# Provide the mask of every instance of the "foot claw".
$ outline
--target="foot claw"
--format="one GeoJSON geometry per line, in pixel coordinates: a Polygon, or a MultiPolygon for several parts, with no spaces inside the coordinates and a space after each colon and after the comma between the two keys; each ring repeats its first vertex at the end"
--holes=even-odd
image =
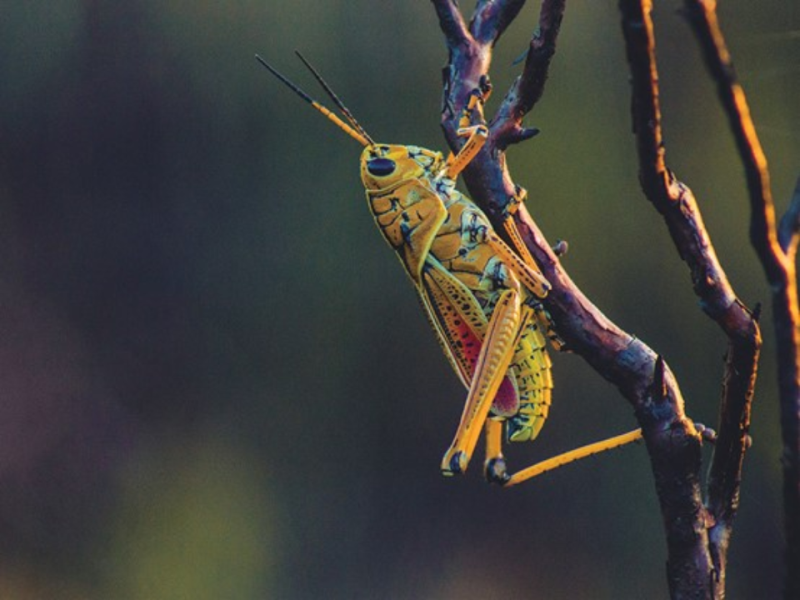
{"type": "Polygon", "coordinates": [[[507,472],[505,460],[501,457],[495,457],[486,461],[485,466],[485,477],[489,483],[496,484],[501,486],[506,484],[509,481],[510,477],[507,472]]]}
{"type": "Polygon", "coordinates": [[[465,451],[458,451],[448,457],[447,453],[441,466],[442,474],[446,476],[459,475],[463,474],[466,470],[469,459],[465,451]]]}

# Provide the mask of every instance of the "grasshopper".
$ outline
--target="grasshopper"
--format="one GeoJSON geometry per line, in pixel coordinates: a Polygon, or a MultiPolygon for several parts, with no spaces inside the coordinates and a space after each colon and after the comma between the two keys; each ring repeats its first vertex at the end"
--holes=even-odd
{"type": "Polygon", "coordinates": [[[440,463],[443,475],[465,473],[481,433],[485,432],[486,459],[483,467],[488,481],[510,486],[572,461],[641,438],[639,430],[576,449],[509,475],[502,452],[503,436],[510,442],[534,441],[548,416],[553,386],[551,360],[546,348],[547,337],[557,350],[562,346],[541,303],[552,288],[523,242],[511,215],[525,198],[522,190],[511,204],[502,224],[511,246],[500,237],[483,211],[455,188],[457,176],[479,152],[490,133],[484,123],[472,124],[473,116],[488,94],[488,87],[474,91],[459,121],[458,135],[467,139],[458,153],[448,155],[411,145],[379,144],[373,140],[311,64],[298,51],[298,55],[341,112],[344,120],[314,99],[256,54],[261,64],[299,96],[363,146],[359,167],[368,205],[380,232],[401,261],[448,361],[469,392],[453,440],[440,463]]]}

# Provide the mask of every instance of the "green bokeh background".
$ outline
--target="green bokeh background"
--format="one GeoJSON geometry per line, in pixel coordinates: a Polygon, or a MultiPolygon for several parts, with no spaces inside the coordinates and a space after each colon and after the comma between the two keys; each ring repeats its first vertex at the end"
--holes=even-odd
{"type": "MultiPolygon", "coordinates": [[[[280,599],[665,598],[665,545],[646,452],[636,446],[564,469],[507,492],[484,485],[476,468],[461,480],[443,480],[437,466],[457,422],[464,393],[431,335],[406,278],[370,221],[357,173],[358,147],[272,80],[252,58],[258,51],[312,92],[317,89],[291,52],[298,47],[314,61],[377,140],[443,148],[438,117],[445,46],[429,2],[132,0],[11,1],[0,19],[0,593],[2,599],[280,599]]],[[[608,316],[665,356],[678,377],[692,418],[714,426],[725,340],[702,312],[664,226],[638,190],[626,68],[615,2],[571,2],[544,97],[528,120],[544,132],[508,155],[514,178],[529,190],[529,208],[550,240],[569,240],[565,264],[573,278],[608,316]]],[[[689,29],[672,3],[658,3],[656,14],[668,161],[696,193],[724,266],[745,303],[770,302],[767,287],[747,238],[747,201],[741,166],[689,29]]],[[[800,168],[800,8],[794,0],[728,1],[721,5],[721,18],[770,161],[778,207],[785,207],[800,168]]],[[[753,450],[748,456],[728,573],[731,598],[771,598],[780,595],[781,525],[779,446],[773,341],[767,305],[764,320],[765,346],[753,417],[753,450]]],[[[554,356],[556,384],[551,420],[536,443],[511,448],[510,459],[517,467],[635,425],[631,409],[615,390],[573,355],[554,356]]],[[[493,73],[497,102],[519,69],[510,64],[524,49],[535,25],[538,3],[530,3],[497,46],[493,73]]]]}

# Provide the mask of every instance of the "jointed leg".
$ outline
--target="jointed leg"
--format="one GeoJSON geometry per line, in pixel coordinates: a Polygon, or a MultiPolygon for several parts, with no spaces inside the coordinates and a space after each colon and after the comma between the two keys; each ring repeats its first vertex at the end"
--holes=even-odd
{"type": "MultiPolygon", "coordinates": [[[[544,277],[539,267],[528,250],[514,221],[513,216],[528,194],[523,188],[518,188],[518,192],[507,208],[507,215],[503,225],[508,236],[518,257],[532,272],[536,274],[536,278],[547,283],[547,291],[551,286],[544,277]]],[[[543,328],[550,343],[558,352],[564,349],[564,341],[560,338],[555,330],[552,320],[548,312],[541,308],[537,313],[540,324],[543,328]]],[[[537,288],[525,285],[540,297],[545,297],[537,288]]]]}
{"type": "MultiPolygon", "coordinates": [[[[578,448],[535,464],[509,476],[502,453],[503,422],[487,418],[492,402],[509,366],[521,331],[528,321],[520,312],[531,307],[521,307],[519,291],[507,290],[498,302],[491,319],[471,384],[467,400],[455,438],[443,459],[441,467],[443,473],[448,475],[462,473],[466,468],[480,434],[481,426],[485,425],[486,443],[485,473],[489,481],[508,486],[512,486],[574,461],[642,439],[642,430],[637,430],[578,448]]],[[[513,251],[499,237],[489,240],[495,250],[520,278],[525,287],[540,297],[544,297],[550,288],[517,229],[513,216],[527,194],[522,188],[508,207],[504,228],[513,246],[513,251]]],[[[454,180],[479,152],[488,138],[488,128],[481,124],[470,126],[472,112],[485,99],[477,89],[471,96],[460,120],[458,134],[469,137],[457,155],[449,155],[443,175],[454,180]]],[[[548,314],[543,310],[537,310],[536,315],[555,348],[560,350],[563,344],[554,329],[548,314]]]]}
{"type": "Polygon", "coordinates": [[[502,453],[502,443],[504,422],[488,419],[485,428],[486,449],[485,476],[490,483],[494,483],[504,486],[513,486],[575,461],[640,440],[642,436],[641,428],[636,430],[571,450],[534,464],[511,475],[507,473],[505,460],[502,453]]]}
{"type": "MultiPolygon", "coordinates": [[[[548,293],[551,287],[532,258],[523,244],[527,257],[512,249],[498,236],[493,232],[488,235],[487,240],[494,251],[511,270],[516,274],[523,286],[540,298],[544,298],[548,293]]],[[[515,232],[517,227],[512,225],[515,232]]]]}
{"type": "Polygon", "coordinates": [[[517,289],[509,289],[502,293],[491,316],[472,379],[467,399],[455,437],[442,462],[441,469],[444,474],[459,474],[465,471],[496,394],[506,374],[513,356],[522,321],[520,295],[517,289]]]}
{"type": "Polygon", "coordinates": [[[450,179],[456,179],[461,172],[471,161],[484,145],[488,136],[488,129],[484,124],[471,125],[473,111],[483,103],[487,95],[476,89],[472,93],[459,121],[459,127],[457,134],[462,137],[469,137],[457,155],[450,154],[446,162],[444,176],[450,179]]]}
{"type": "Polygon", "coordinates": [[[488,136],[488,128],[484,125],[478,125],[459,130],[459,135],[469,136],[459,153],[450,159],[444,173],[445,177],[452,179],[456,179],[461,172],[471,161],[484,145],[488,136]]]}
{"type": "Polygon", "coordinates": [[[583,458],[628,444],[642,439],[642,433],[641,428],[633,431],[577,448],[530,466],[506,478],[502,483],[506,486],[513,486],[544,473],[583,458]]]}
{"type": "Polygon", "coordinates": [[[486,451],[485,474],[487,480],[491,483],[495,483],[507,487],[513,486],[575,461],[640,440],[642,436],[641,428],[636,430],[571,450],[534,464],[511,475],[506,472],[506,465],[502,452],[502,438],[503,422],[489,419],[486,424],[486,451]]]}
{"type": "Polygon", "coordinates": [[[488,482],[503,485],[507,483],[509,477],[506,471],[506,464],[502,452],[502,440],[503,436],[504,422],[491,419],[487,419],[485,429],[486,453],[486,459],[484,465],[484,473],[488,482]]]}
{"type": "Polygon", "coordinates": [[[524,201],[527,196],[527,190],[518,186],[517,192],[508,205],[506,209],[506,217],[503,223],[504,228],[515,250],[522,259],[532,268],[540,272],[540,270],[533,258],[524,242],[514,221],[513,216],[524,201]]]}

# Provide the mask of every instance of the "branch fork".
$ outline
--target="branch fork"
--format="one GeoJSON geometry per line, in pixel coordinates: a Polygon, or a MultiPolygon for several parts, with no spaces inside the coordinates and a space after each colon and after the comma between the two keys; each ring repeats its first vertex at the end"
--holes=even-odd
{"type": "MultiPolygon", "coordinates": [[[[738,507],[742,464],[749,441],[748,430],[761,340],[757,317],[737,297],[715,253],[693,193],[667,168],[662,136],[650,0],[619,0],[632,83],[632,113],[638,153],[640,180],[644,194],[663,217],[680,256],[688,265],[694,290],[706,314],[718,323],[729,339],[720,402],[718,436],[687,418],[679,385],[665,361],[646,345],[611,322],[575,285],[523,204],[515,211],[515,200],[525,193],[513,181],[505,160],[506,148],[534,136],[537,131],[521,124],[542,96],[564,14],[565,0],[542,0],[538,28],[529,45],[523,68],[489,121],[489,137],[483,149],[464,171],[465,182],[472,196],[497,226],[511,213],[525,243],[553,288],[544,302],[567,346],[618,388],[631,405],[642,428],[651,462],[667,540],[667,576],[673,598],[718,598],[724,594],[726,556],[733,518],[738,507]],[[715,445],[706,493],[701,487],[702,442],[714,438],[715,445]]],[[[450,56],[444,70],[443,132],[452,149],[458,150],[457,119],[479,82],[488,80],[492,49],[525,2],[480,0],[468,24],[453,0],[433,0],[450,56]]],[[[753,241],[770,249],[780,244],[786,258],[767,260],[768,272],[794,258],[800,233],[800,191],[796,191],[793,206],[781,222],[780,234],[761,233],[760,227],[770,222],[768,202],[761,200],[753,241]]],[[[749,155],[765,172],[748,176],[749,189],[763,191],[768,182],[764,164],[750,144],[749,155]]],[[[689,12],[702,5],[704,16],[713,15],[713,2],[686,2],[689,12]]],[[[743,91],[731,93],[731,105],[746,113],[743,91]]],[[[717,29],[710,44],[700,35],[701,45],[718,48],[722,36],[717,29]]],[[[733,69],[725,67],[715,71],[727,82],[732,81],[733,69]]],[[[745,126],[737,138],[746,139],[752,127],[745,126]]],[[[716,52],[722,62],[729,61],[728,53],[716,52]]]]}

